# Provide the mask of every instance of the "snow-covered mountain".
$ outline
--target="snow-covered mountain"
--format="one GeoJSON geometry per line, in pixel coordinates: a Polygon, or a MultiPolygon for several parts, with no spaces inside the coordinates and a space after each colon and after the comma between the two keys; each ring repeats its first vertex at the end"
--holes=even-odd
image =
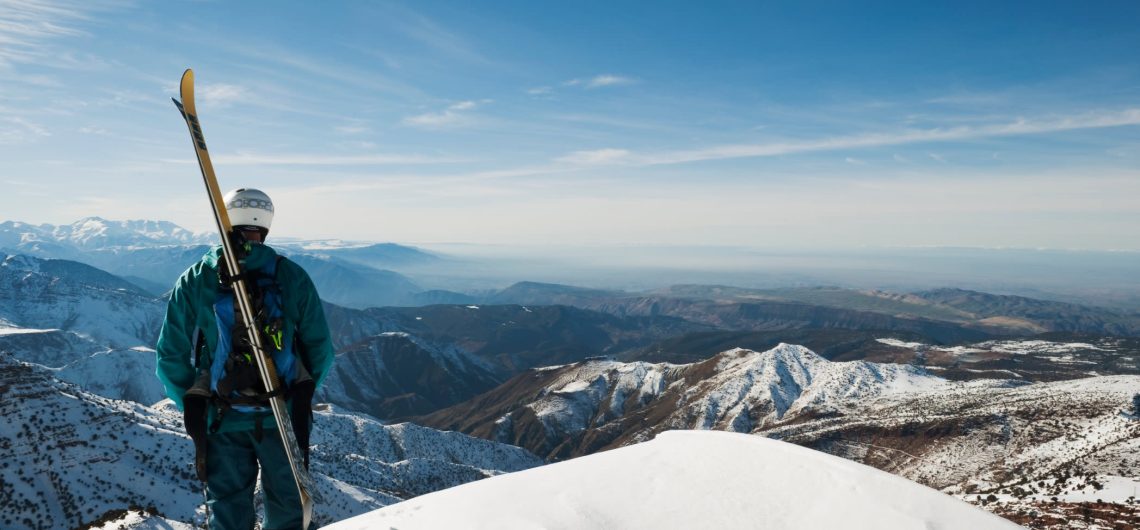
{"type": "Polygon", "coordinates": [[[1013,529],[1019,526],[931,489],[863,465],[774,440],[731,433],[673,431],[661,434],[653,441],[441,491],[406,501],[326,527],[331,530],[472,528],[502,530],[544,528],[696,529],[833,529],[864,530],[900,529],[1013,529]]]}
{"type": "Polygon", "coordinates": [[[882,469],[979,504],[1025,524],[1044,514],[1063,519],[1090,508],[1082,502],[1104,501],[1102,522],[1129,522],[1130,504],[1140,486],[1140,419],[1135,414],[1132,397],[1140,391],[1140,376],[1115,376],[1042,383],[985,379],[966,382],[945,380],[909,366],[825,361],[803,347],[783,345],[766,352],[732,349],[702,363],[682,365],[593,361],[529,371],[476,399],[421,419],[427,424],[512,443],[556,459],[588,454],[641,442],[670,429],[706,429],[732,431],[780,439],[882,469]]]}
{"type": "Polygon", "coordinates": [[[190,232],[170,222],[141,220],[113,221],[95,217],[88,217],[67,225],[35,225],[11,221],[0,223],[0,249],[6,249],[39,255],[41,251],[59,252],[64,251],[78,252],[97,249],[212,244],[216,241],[216,235],[190,232]]]}
{"type": "MultiPolygon", "coordinates": [[[[17,254],[46,258],[78,261],[116,274],[157,295],[167,292],[181,273],[198,260],[210,247],[219,243],[215,233],[193,233],[169,222],[143,220],[113,221],[91,216],[69,225],[34,225],[11,221],[0,223],[0,253],[17,254]]],[[[326,300],[352,307],[375,307],[389,305],[418,305],[417,295],[424,291],[410,279],[396,272],[374,268],[386,264],[414,265],[439,261],[437,257],[414,248],[391,244],[345,247],[324,245],[315,249],[304,243],[285,239],[271,244],[306,268],[326,300]]]]}
{"type": "Polygon", "coordinates": [[[82,336],[74,332],[52,329],[21,328],[8,322],[0,322],[0,352],[6,352],[23,361],[38,364],[46,367],[59,368],[95,353],[107,350],[107,347],[88,337],[82,336]]]}
{"type": "MultiPolygon", "coordinates": [[[[167,519],[183,522],[201,521],[201,489],[191,470],[192,445],[182,429],[181,416],[168,401],[156,408],[100,397],[53,378],[51,370],[0,356],[0,462],[0,527],[7,529],[75,528],[131,506],[149,507],[167,519]]],[[[386,426],[365,417],[333,411],[318,411],[313,435],[312,466],[321,500],[315,519],[322,525],[431,491],[494,475],[540,465],[541,460],[518,448],[411,425],[386,426]]]]}
{"type": "Polygon", "coordinates": [[[99,269],[73,261],[36,258],[22,255],[5,256],[0,263],[0,318],[15,326],[36,329],[61,329],[118,349],[141,345],[154,345],[166,305],[133,285],[99,269]]]}
{"type": "Polygon", "coordinates": [[[131,401],[145,405],[152,405],[166,398],[164,387],[155,375],[155,351],[150,348],[139,346],[132,348],[101,351],[71,362],[66,365],[54,370],[56,378],[76,385],[91,393],[114,399],[131,401]]]}
{"type": "Polygon", "coordinates": [[[611,360],[593,360],[569,365],[531,370],[478,399],[428,416],[423,421],[432,426],[459,430],[501,441],[519,444],[541,455],[558,459],[592,452],[599,449],[648,439],[658,432],[670,429],[713,429],[749,433],[777,423],[790,416],[835,414],[849,403],[879,396],[948,385],[947,381],[910,366],[861,362],[833,363],[800,346],[782,344],[766,352],[732,349],[704,362],[685,365],[616,362],[611,360]]]}

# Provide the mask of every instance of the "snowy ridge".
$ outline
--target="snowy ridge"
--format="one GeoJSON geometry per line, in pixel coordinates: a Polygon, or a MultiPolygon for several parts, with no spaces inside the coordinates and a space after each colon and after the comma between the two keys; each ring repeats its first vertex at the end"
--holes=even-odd
{"type": "Polygon", "coordinates": [[[605,360],[600,360],[567,366],[560,375],[540,392],[541,398],[526,406],[547,426],[547,433],[574,433],[588,428],[592,422],[599,424],[624,414],[627,402],[639,407],[660,396],[665,389],[666,374],[676,367],[669,364],[627,363],[605,360]]]}
{"type": "Polygon", "coordinates": [[[55,329],[37,329],[12,327],[10,328],[0,328],[0,351],[7,351],[19,360],[53,368],[59,368],[95,353],[109,349],[91,339],[72,332],[55,329]]]}
{"type": "Polygon", "coordinates": [[[55,376],[59,379],[75,384],[88,392],[113,399],[131,401],[145,405],[152,405],[166,398],[164,387],[155,375],[155,351],[149,348],[135,347],[137,348],[109,350],[98,352],[71,362],[55,371],[55,376]]]}
{"type": "MultiPolygon", "coordinates": [[[[96,396],[53,378],[51,371],[0,354],[0,432],[0,461],[9,463],[0,469],[0,495],[6,507],[0,517],[0,527],[7,529],[77,527],[133,505],[152,507],[170,521],[201,523],[201,489],[191,470],[192,445],[184,433],[181,415],[168,400],[153,408],[96,396]]],[[[386,426],[365,417],[333,412],[318,412],[313,433],[312,466],[321,502],[315,520],[323,525],[418,494],[501,473],[535,466],[542,462],[525,451],[461,435],[412,426],[386,426]]]]}
{"type": "Polygon", "coordinates": [[[982,342],[965,346],[942,347],[913,342],[906,342],[893,339],[875,339],[881,343],[891,346],[916,350],[923,350],[942,351],[957,354],[979,353],[991,351],[1022,355],[1033,354],[1063,354],[1081,350],[1110,351],[1114,350],[1092,344],[1077,342],[1066,343],[1042,340],[996,340],[982,342]]]}
{"type": "Polygon", "coordinates": [[[27,256],[7,256],[0,264],[0,318],[20,327],[65,330],[112,347],[123,348],[154,343],[166,305],[141,291],[132,285],[98,269],[75,262],[60,260],[43,260],[27,256]]]}
{"type": "MultiPolygon", "coordinates": [[[[622,417],[627,411],[660,406],[658,414],[667,414],[661,424],[671,428],[727,430],[746,433],[781,420],[787,415],[810,411],[822,413],[839,410],[852,403],[878,396],[935,389],[947,384],[945,380],[910,366],[856,362],[838,363],[828,361],[801,346],[782,344],[765,352],[737,349],[726,351],[707,361],[689,365],[624,363],[608,360],[596,360],[563,367],[525,406],[541,421],[548,436],[555,438],[571,435],[622,417]],[[664,398],[668,392],[676,396],[676,406],[670,409],[672,400],[664,398]]],[[[516,427],[511,418],[520,413],[514,410],[500,418],[498,440],[513,439],[508,431],[516,427]]]]}
{"type": "Polygon", "coordinates": [[[25,223],[8,221],[0,224],[0,248],[9,248],[19,250],[30,250],[42,245],[61,246],[75,251],[117,248],[129,248],[178,245],[214,244],[215,238],[210,234],[190,232],[170,222],[141,220],[111,221],[96,217],[88,217],[67,225],[51,225],[47,224],[36,226],[25,223]]]}
{"type": "MultiPolygon", "coordinates": [[[[1079,507],[1054,507],[1053,497],[1064,503],[1099,499],[1124,505],[1140,485],[1134,454],[1140,451],[1140,422],[1121,412],[1131,407],[1132,397],[1140,387],[1140,376],[1113,376],[1049,383],[1028,384],[988,380],[958,383],[937,391],[883,397],[866,402],[844,416],[793,423],[758,432],[869,464],[938,489],[981,503],[992,494],[998,501],[1037,502],[1052,509],[1078,511],[1079,507]],[[1113,490],[1100,490],[1102,484],[1118,484],[1113,490]]],[[[1016,514],[1024,505],[1015,504],[1007,513],[1016,514]]]]}
{"type": "Polygon", "coordinates": [[[747,432],[783,418],[786,414],[812,408],[824,411],[835,409],[844,403],[885,394],[919,390],[944,384],[944,380],[909,366],[861,362],[832,363],[801,346],[781,344],[765,353],[735,348],[717,356],[716,373],[688,389],[685,394],[686,401],[700,413],[694,426],[703,429],[724,429],[740,432],[747,432]]]}
{"type": "Polygon", "coordinates": [[[931,489],[869,467],[782,442],[733,433],[669,431],[652,441],[433,493],[332,525],[328,530],[472,528],[478,529],[587,528],[656,529],[666,528],[781,529],[842,528],[852,530],[911,529],[1012,529],[1018,526],[931,489]]]}

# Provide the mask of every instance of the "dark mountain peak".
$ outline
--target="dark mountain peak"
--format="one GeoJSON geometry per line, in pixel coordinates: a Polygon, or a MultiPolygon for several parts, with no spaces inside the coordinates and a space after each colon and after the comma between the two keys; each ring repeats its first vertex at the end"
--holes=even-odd
{"type": "Polygon", "coordinates": [[[454,345],[436,345],[405,332],[383,332],[363,339],[342,349],[328,383],[321,390],[320,399],[337,403],[379,418],[392,420],[429,412],[460,402],[493,388],[500,382],[483,362],[454,345]]]}
{"type": "Polygon", "coordinates": [[[25,272],[30,272],[35,273],[40,271],[40,264],[43,260],[30,256],[17,254],[15,255],[6,255],[4,259],[0,264],[0,268],[6,269],[10,271],[25,272]]]}
{"type": "Polygon", "coordinates": [[[51,283],[86,287],[103,290],[122,291],[149,298],[149,294],[133,284],[102,270],[79,262],[60,259],[43,259],[26,255],[7,255],[0,264],[0,278],[4,285],[23,284],[39,277],[51,283]]]}

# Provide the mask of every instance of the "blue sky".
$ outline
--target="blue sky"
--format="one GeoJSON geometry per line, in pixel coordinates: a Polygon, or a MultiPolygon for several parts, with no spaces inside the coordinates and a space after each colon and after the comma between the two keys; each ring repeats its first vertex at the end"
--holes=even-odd
{"type": "Polygon", "coordinates": [[[165,219],[199,231],[212,226],[188,135],[170,100],[185,67],[196,70],[199,113],[222,187],[260,186],[277,201],[276,235],[420,243],[718,245],[755,247],[956,246],[1140,250],[1140,4],[1133,2],[874,2],[858,6],[848,2],[164,2],[0,0],[0,170],[2,219],[58,224],[88,217],[165,219]]]}

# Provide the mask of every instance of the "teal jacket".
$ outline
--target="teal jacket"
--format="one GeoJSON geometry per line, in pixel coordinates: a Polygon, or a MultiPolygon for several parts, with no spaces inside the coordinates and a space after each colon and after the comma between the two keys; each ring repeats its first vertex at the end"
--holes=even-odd
{"type": "MultiPolygon", "coordinates": [[[[213,308],[219,290],[218,264],[222,259],[222,246],[212,249],[198,262],[182,274],[172,292],[156,348],[156,373],[164,385],[167,395],[179,408],[183,409],[183,397],[196,380],[199,370],[194,364],[194,343],[200,329],[206,339],[200,368],[207,371],[217,344],[218,331],[213,308]]],[[[309,276],[300,266],[286,259],[277,262],[277,279],[282,291],[282,302],[286,320],[291,324],[286,326],[284,342],[294,341],[299,359],[308,370],[319,388],[333,364],[334,352],[331,336],[317,291],[309,276]]],[[[267,429],[276,427],[271,413],[247,414],[234,411],[227,414],[220,426],[222,432],[252,429],[259,419],[267,429]]],[[[261,268],[278,258],[272,247],[252,243],[248,257],[241,263],[244,270],[261,268]]],[[[215,411],[211,410],[208,422],[212,422],[215,411]]]]}

